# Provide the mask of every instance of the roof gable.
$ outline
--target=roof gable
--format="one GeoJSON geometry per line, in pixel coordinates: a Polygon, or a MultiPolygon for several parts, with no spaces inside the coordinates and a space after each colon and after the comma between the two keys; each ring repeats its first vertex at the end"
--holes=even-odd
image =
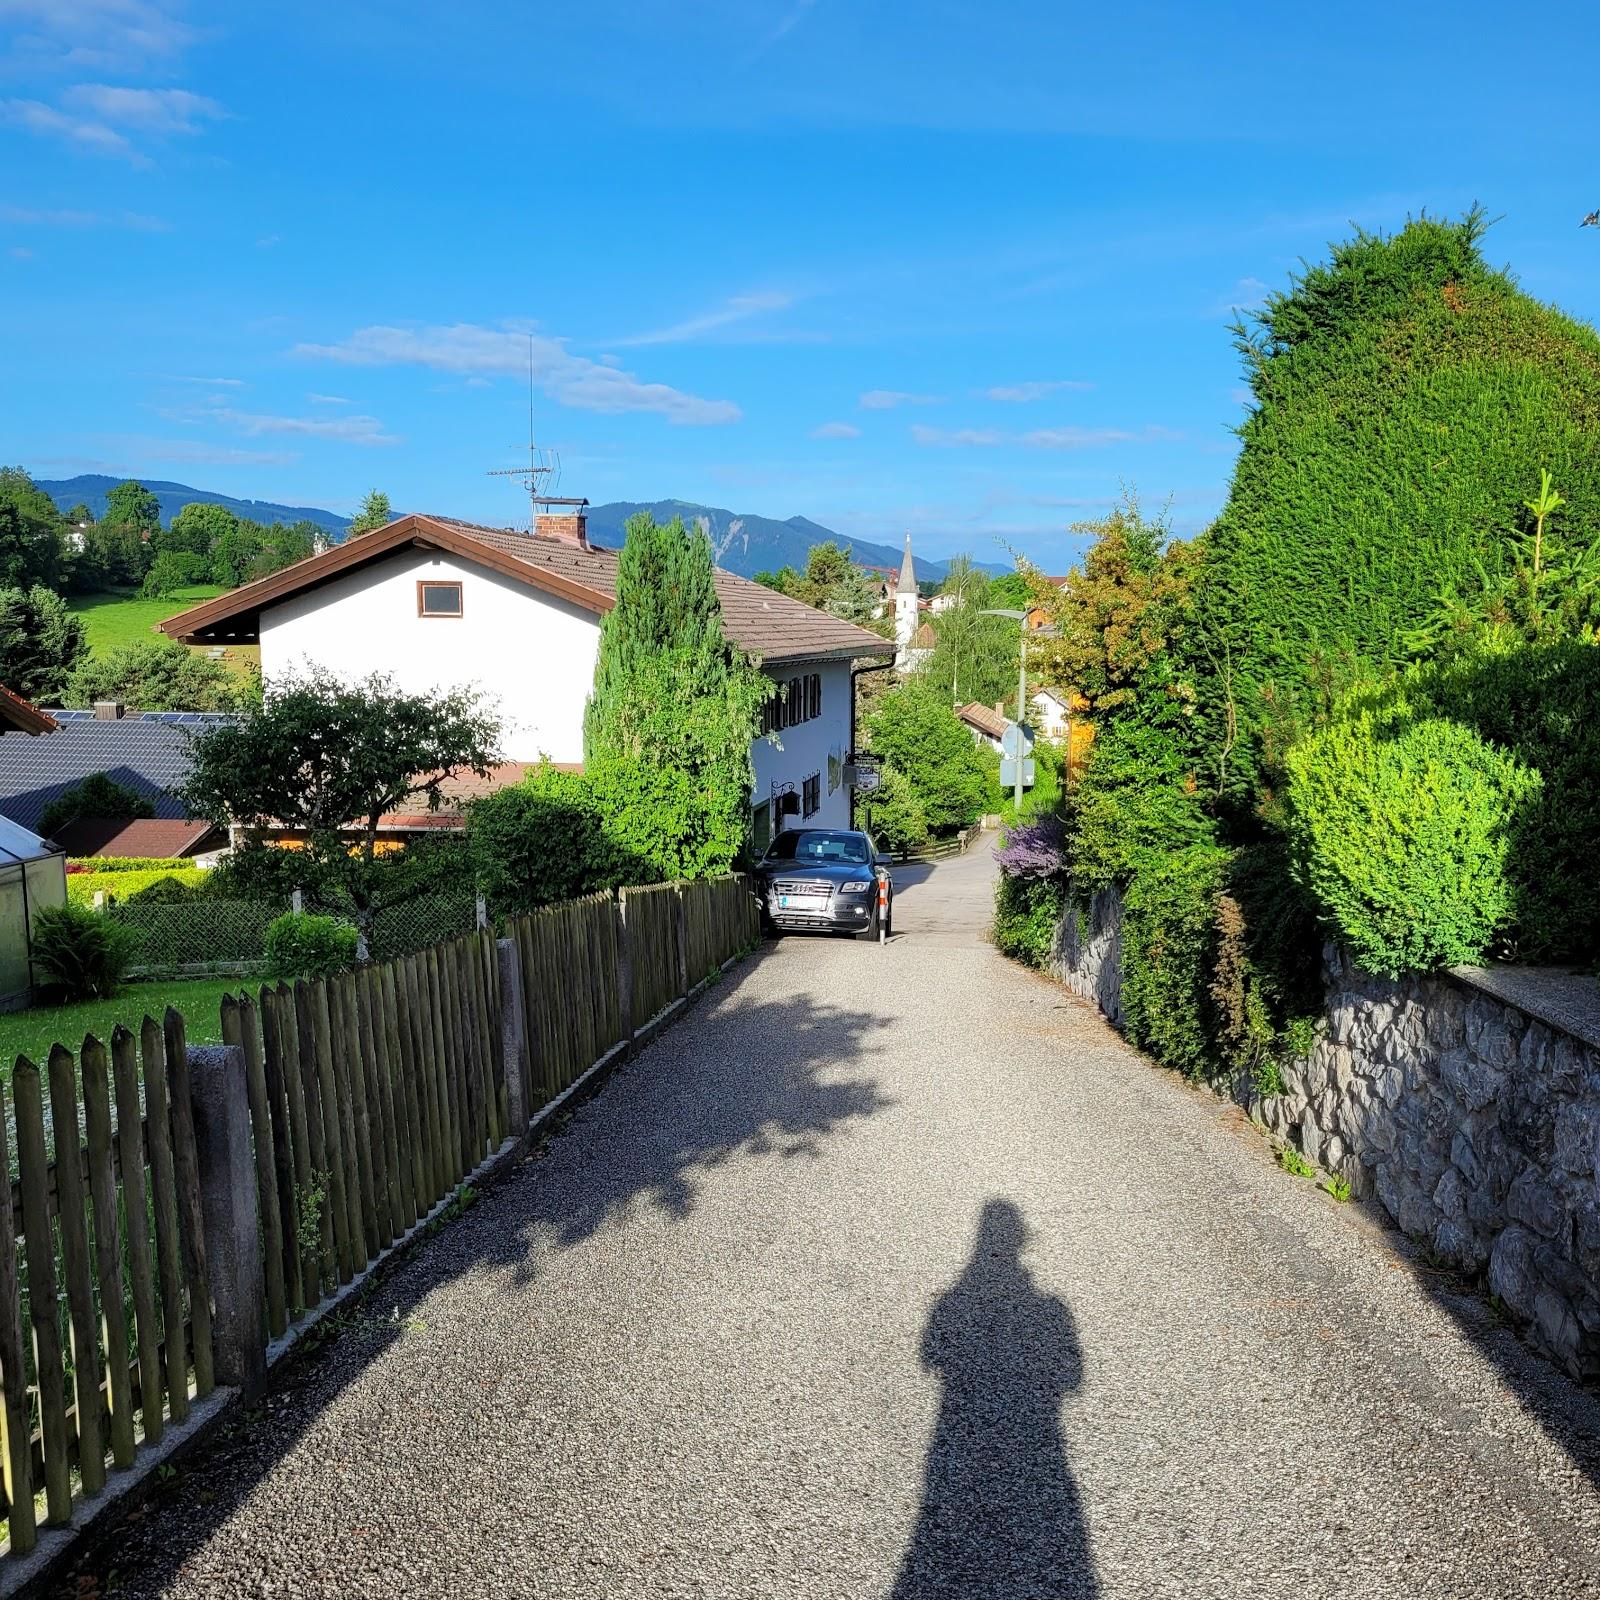
{"type": "MultiPolygon", "coordinates": [[[[160,626],[169,636],[191,642],[256,634],[262,610],[401,549],[416,546],[442,549],[601,615],[615,605],[617,551],[506,529],[495,529],[444,517],[413,514],[169,619],[160,626]]],[[[892,654],[893,645],[876,634],[719,568],[714,575],[726,632],[732,643],[766,661],[892,654]]]]}

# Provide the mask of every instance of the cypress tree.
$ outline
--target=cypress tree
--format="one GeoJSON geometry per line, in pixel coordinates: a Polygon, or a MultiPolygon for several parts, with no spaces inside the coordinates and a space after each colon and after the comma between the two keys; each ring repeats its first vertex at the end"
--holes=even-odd
{"type": "Polygon", "coordinates": [[[660,526],[647,511],[630,517],[618,563],[616,605],[602,620],[594,689],[585,716],[585,770],[601,796],[614,842],[662,876],[701,876],[730,869],[744,848],[750,824],[751,740],[757,730],[760,710],[773,685],[724,635],[709,543],[702,531],[687,532],[679,518],[660,526]]]}

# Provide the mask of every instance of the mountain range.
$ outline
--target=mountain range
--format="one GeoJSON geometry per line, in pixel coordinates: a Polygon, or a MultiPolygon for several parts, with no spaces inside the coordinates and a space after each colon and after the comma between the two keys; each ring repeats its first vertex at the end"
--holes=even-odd
{"type": "MultiPolygon", "coordinates": [[[[319,508],[289,506],[265,501],[243,500],[173,482],[141,479],[142,484],[156,495],[165,524],[185,505],[198,501],[221,504],[236,515],[261,523],[310,521],[337,537],[343,535],[350,519],[319,508]]],[[[39,489],[50,496],[62,511],[80,503],[86,505],[97,520],[105,513],[109,491],[125,480],[100,474],[84,474],[65,480],[34,480],[39,489]]]]}
{"type": "MultiPolygon", "coordinates": [[[[848,538],[801,515],[782,520],[679,500],[653,502],[612,502],[588,508],[589,535],[596,543],[614,548],[623,544],[625,520],[638,511],[650,511],[659,522],[680,516],[687,525],[702,525],[710,539],[717,564],[745,578],[786,566],[804,570],[810,547],[829,540],[850,551],[860,565],[898,570],[902,552],[898,546],[848,538]]],[[[165,523],[184,505],[198,501],[219,503],[238,515],[259,522],[308,520],[327,530],[336,540],[343,536],[350,520],[323,509],[240,499],[174,482],[139,480],[157,496],[165,523]]],[[[123,480],[100,474],[87,474],[64,480],[34,480],[64,510],[83,502],[97,518],[105,513],[108,491],[123,480]]],[[[916,557],[917,576],[921,582],[941,582],[948,571],[948,562],[916,557]]],[[[985,570],[1000,573],[1009,569],[992,563],[976,563],[985,570]]]]}

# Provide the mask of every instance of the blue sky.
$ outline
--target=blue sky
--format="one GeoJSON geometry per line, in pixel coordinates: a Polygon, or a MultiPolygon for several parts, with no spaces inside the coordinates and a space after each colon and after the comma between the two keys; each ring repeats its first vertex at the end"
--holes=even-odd
{"type": "Polygon", "coordinates": [[[537,438],[561,457],[561,491],[597,500],[677,496],[775,516],[803,514],[857,536],[1003,560],[1008,544],[1055,569],[1077,553],[1065,527],[1106,507],[1126,481],[1188,531],[1202,527],[1226,496],[1242,396],[1227,321],[1354,223],[1390,229],[1419,209],[1457,213],[1477,198],[1499,217],[1488,247],[1532,292],[1586,318],[1600,312],[1600,233],[1576,225],[1600,201],[1594,12],[1584,5],[1350,4],[1340,8],[786,0],[498,5],[472,0],[203,5],[172,0],[0,0],[0,455],[48,478],[89,470],[177,479],[223,492],[348,510],[374,484],[401,506],[508,523],[526,511],[510,481],[485,475],[526,455],[528,333],[534,334],[537,438]]]}

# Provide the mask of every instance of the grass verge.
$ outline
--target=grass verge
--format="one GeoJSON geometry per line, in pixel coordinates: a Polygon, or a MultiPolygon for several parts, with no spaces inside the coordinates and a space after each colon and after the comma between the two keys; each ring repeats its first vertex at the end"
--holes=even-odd
{"type": "Polygon", "coordinates": [[[106,1043],[118,1022],[134,1031],[147,1013],[159,1020],[169,1004],[185,1015],[187,1041],[193,1044],[220,1044],[220,1000],[225,993],[237,993],[251,981],[234,977],[152,981],[125,985],[112,999],[39,1007],[0,1015],[0,1081],[8,1082],[16,1056],[24,1055],[42,1066],[52,1045],[58,1042],[76,1053],[86,1033],[92,1033],[106,1043]]]}

